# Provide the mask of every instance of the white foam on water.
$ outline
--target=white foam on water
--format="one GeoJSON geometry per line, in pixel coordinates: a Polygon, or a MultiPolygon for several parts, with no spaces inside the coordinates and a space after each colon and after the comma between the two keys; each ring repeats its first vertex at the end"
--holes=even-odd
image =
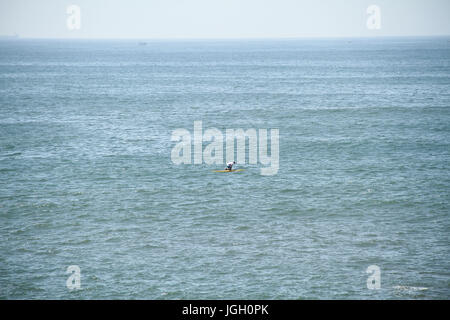
{"type": "Polygon", "coordinates": [[[422,287],[406,286],[395,286],[392,288],[396,290],[409,291],[424,291],[429,289],[430,288],[422,287]]]}

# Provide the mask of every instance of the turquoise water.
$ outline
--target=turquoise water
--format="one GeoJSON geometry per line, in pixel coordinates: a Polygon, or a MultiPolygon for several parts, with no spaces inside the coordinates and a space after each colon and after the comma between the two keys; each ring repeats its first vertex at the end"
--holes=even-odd
{"type": "Polygon", "coordinates": [[[135,41],[21,40],[0,42],[0,299],[450,299],[449,243],[450,131],[450,38],[382,38],[374,39],[239,41],[150,41],[144,46],[135,41]],[[190,164],[175,165],[171,161],[172,131],[180,127],[193,132],[194,121],[202,121],[204,128],[280,129],[279,171],[275,176],[260,175],[261,164],[238,164],[246,171],[229,174],[211,172],[224,165],[190,164]],[[77,264],[81,271],[81,290],[68,290],[66,269],[77,264]],[[381,270],[381,289],[368,290],[366,268],[376,264],[381,270]]]}

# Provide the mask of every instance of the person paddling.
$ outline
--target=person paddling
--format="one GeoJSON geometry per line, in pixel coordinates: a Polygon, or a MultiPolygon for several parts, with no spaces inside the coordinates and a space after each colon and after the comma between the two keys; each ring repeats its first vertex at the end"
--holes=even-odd
{"type": "Polygon", "coordinates": [[[234,160],[233,162],[229,162],[227,163],[227,167],[224,169],[227,170],[231,171],[234,164],[236,164],[236,163],[234,160]]]}

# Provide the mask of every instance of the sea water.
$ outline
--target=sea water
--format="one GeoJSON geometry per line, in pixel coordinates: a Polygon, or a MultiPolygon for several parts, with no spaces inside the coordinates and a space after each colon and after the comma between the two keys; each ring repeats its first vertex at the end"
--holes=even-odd
{"type": "Polygon", "coordinates": [[[450,37],[420,38],[141,41],[127,40],[1,40],[0,46],[0,299],[450,299],[449,243],[450,178],[450,37]],[[175,164],[171,158],[173,131],[180,128],[192,132],[195,121],[202,121],[204,129],[279,129],[279,171],[273,175],[260,175],[262,164],[237,163],[242,172],[216,174],[225,164],[175,164]],[[70,265],[79,267],[78,288],[71,287],[70,265]],[[370,285],[373,267],[377,268],[378,290],[370,285]]]}

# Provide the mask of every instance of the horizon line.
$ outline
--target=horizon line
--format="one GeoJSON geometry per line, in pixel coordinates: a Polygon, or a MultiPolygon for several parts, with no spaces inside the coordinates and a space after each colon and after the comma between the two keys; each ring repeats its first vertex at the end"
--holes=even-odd
{"type": "Polygon", "coordinates": [[[266,37],[263,36],[259,37],[147,37],[149,38],[143,37],[22,37],[16,34],[15,36],[7,35],[0,35],[0,40],[126,40],[135,41],[139,40],[152,41],[169,41],[192,40],[266,40],[291,40],[314,39],[361,39],[384,38],[421,38],[450,37],[450,34],[415,35],[368,35],[360,36],[356,35],[350,36],[292,36],[266,37]]]}

